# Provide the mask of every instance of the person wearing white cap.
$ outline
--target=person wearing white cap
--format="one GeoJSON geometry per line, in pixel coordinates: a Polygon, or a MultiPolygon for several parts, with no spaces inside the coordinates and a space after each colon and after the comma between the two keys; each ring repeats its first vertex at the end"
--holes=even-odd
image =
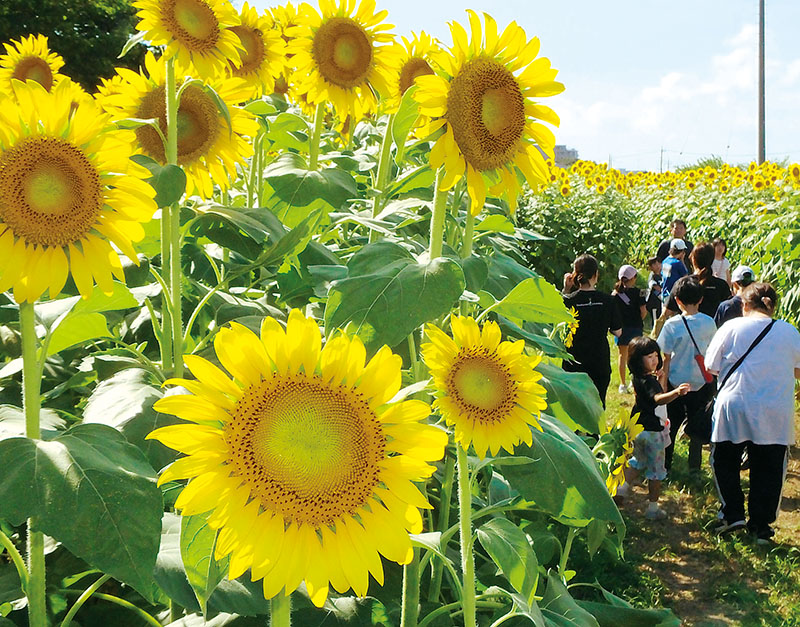
{"type": "Polygon", "coordinates": [[[629,390],[626,385],[626,374],[628,358],[628,345],[633,338],[643,335],[643,319],[646,315],[646,305],[639,289],[635,286],[638,273],[633,266],[626,264],[621,267],[618,272],[618,280],[612,293],[621,318],[622,330],[621,334],[615,338],[619,353],[618,364],[620,378],[619,393],[625,393],[629,390]]]}
{"type": "Polygon", "coordinates": [[[668,299],[673,286],[679,279],[688,274],[688,271],[684,262],[687,246],[684,240],[675,238],[670,242],[669,255],[662,261],[662,301],[666,303],[668,299]]]}
{"type": "Polygon", "coordinates": [[[714,316],[714,320],[718,328],[729,320],[743,316],[741,293],[746,287],[755,281],[756,277],[754,271],[748,266],[740,265],[731,273],[731,277],[733,294],[731,298],[720,303],[714,316]]]}

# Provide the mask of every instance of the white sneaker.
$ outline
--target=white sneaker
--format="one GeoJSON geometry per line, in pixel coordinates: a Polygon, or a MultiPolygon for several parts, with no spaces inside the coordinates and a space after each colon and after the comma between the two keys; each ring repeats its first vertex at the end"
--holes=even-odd
{"type": "Polygon", "coordinates": [[[624,394],[628,392],[628,391],[625,385],[624,384],[620,384],[618,388],[618,392],[621,394],[624,394]]]}
{"type": "Polygon", "coordinates": [[[662,520],[666,519],[668,515],[667,512],[659,507],[653,508],[648,507],[645,513],[645,518],[652,521],[657,520],[662,520]]]}

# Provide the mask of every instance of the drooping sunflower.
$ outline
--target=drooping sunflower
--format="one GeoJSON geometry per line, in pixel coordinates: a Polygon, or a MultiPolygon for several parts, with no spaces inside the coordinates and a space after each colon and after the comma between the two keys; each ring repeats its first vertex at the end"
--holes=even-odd
{"type": "Polygon", "coordinates": [[[499,35],[494,19],[484,13],[485,29],[475,11],[468,10],[472,39],[458,22],[449,23],[454,43],[450,51],[435,55],[433,60],[440,70],[437,75],[418,77],[415,98],[420,105],[420,113],[433,119],[426,130],[430,133],[441,132],[429,156],[432,168],[444,167],[443,189],[448,189],[465,175],[473,214],[477,215],[483,208],[488,183],[491,194],[504,195],[513,210],[520,190],[517,170],[531,183],[548,181],[548,171],[542,153],[553,158],[555,139],[551,129],[533,120],[541,120],[558,127],[560,120],[552,109],[536,103],[534,99],[556,95],[565,87],[554,79],[557,74],[546,57],[536,58],[540,45],[538,38],[528,39],[523,29],[513,22],[499,35]]]}
{"type": "Polygon", "coordinates": [[[133,4],[140,19],[136,29],[144,33],[144,38],[154,45],[166,45],[165,58],[176,56],[183,68],[195,68],[198,76],[206,81],[216,76],[224,76],[229,64],[240,60],[242,45],[233,28],[239,24],[239,15],[228,0],[135,0],[133,4]]]}
{"type": "Polygon", "coordinates": [[[245,2],[240,13],[241,24],[232,28],[233,32],[237,35],[244,49],[239,62],[231,62],[228,69],[228,75],[246,80],[251,89],[251,95],[256,98],[273,92],[275,85],[275,78],[283,73],[285,62],[285,45],[269,14],[262,14],[245,2]]]}
{"type": "Polygon", "coordinates": [[[430,342],[422,344],[422,356],[431,373],[437,399],[434,404],[448,424],[455,427],[455,438],[466,450],[472,444],[478,457],[484,458],[488,449],[495,456],[501,447],[511,453],[519,442],[532,443],[530,425],[540,429],[537,418],[546,406],[546,391],[537,381],[543,376],[534,369],[541,358],[523,354],[524,341],[501,341],[501,331],[496,322],[485,322],[481,330],[473,318],[453,316],[451,320],[452,338],[436,326],[427,325],[425,329],[430,342]]]}
{"type": "Polygon", "coordinates": [[[0,56],[0,89],[9,94],[13,93],[11,80],[15,79],[24,82],[28,80],[32,80],[42,85],[49,92],[64,76],[58,72],[65,65],[61,56],[49,50],[47,37],[40,35],[31,35],[3,44],[7,54],[0,56]]]}
{"type": "Polygon", "coordinates": [[[298,26],[286,33],[292,38],[288,47],[295,70],[292,79],[294,90],[313,106],[331,101],[342,121],[349,115],[356,123],[366,114],[376,111],[377,94],[387,94],[390,72],[385,59],[388,46],[382,45],[392,41],[394,37],[388,32],[393,26],[383,22],[387,15],[385,10],[375,13],[375,0],[362,0],[357,8],[354,0],[320,0],[321,15],[310,5],[302,4],[298,12],[298,26]]]}
{"type": "MultiPolygon", "coordinates": [[[[186,88],[182,94],[177,115],[178,127],[178,165],[183,167],[187,176],[187,194],[195,193],[206,199],[212,196],[215,183],[223,189],[227,188],[231,177],[235,177],[237,164],[241,166],[252,153],[252,145],[244,138],[254,136],[258,128],[257,122],[248,112],[236,105],[249,97],[249,87],[242,78],[217,78],[206,81],[226,105],[230,121],[230,125],[211,94],[204,88],[195,84],[186,88]]],[[[163,57],[157,60],[149,52],[145,59],[146,73],[139,73],[123,68],[117,70],[125,82],[115,87],[115,92],[102,99],[103,106],[118,120],[129,118],[157,119],[163,135],[167,133],[165,98],[165,65],[163,57]]],[[[148,125],[135,130],[135,143],[139,151],[161,163],[166,163],[163,141],[156,130],[148,125]]]]}
{"type": "Polygon", "coordinates": [[[58,297],[70,273],[82,297],[89,298],[95,281],[105,293],[113,291],[112,276],[124,281],[120,258],[108,242],[113,243],[134,262],[138,259],[131,242],[141,240],[145,233],[139,223],[149,221],[156,209],[153,188],[143,180],[150,176],[148,171],[132,162],[127,131],[118,131],[90,98],[75,105],[69,79],[64,79],[49,92],[36,82],[15,83],[15,97],[0,97],[0,292],[13,288],[16,302],[34,302],[47,290],[51,299],[58,297]]]}
{"type": "Polygon", "coordinates": [[[396,112],[406,91],[415,84],[415,79],[419,76],[431,75],[435,73],[431,65],[431,55],[438,47],[431,36],[423,31],[418,35],[413,32],[411,40],[401,36],[402,43],[396,42],[392,45],[390,51],[393,57],[392,68],[393,66],[392,78],[389,85],[389,93],[385,103],[385,110],[389,113],[396,112]]]}
{"type": "Polygon", "coordinates": [[[186,356],[185,362],[197,380],[172,380],[192,393],[165,397],[155,405],[160,412],[172,413],[193,423],[157,429],[148,436],[187,455],[166,468],[158,482],[191,479],[174,504],[185,515],[208,513],[208,525],[220,530],[215,558],[231,555],[228,577],[234,579],[250,568],[252,581],[262,579],[265,598],[291,593],[304,580],[312,601],[320,607],[327,597],[329,584],[342,593],[351,587],[360,597],[367,593],[369,574],[380,584],[384,583],[380,556],[402,564],[412,560],[412,546],[407,532],[420,533],[423,525],[418,508],[431,508],[414,483],[430,476],[435,468],[428,463],[442,458],[448,437],[443,430],[423,422],[431,412],[429,404],[417,400],[390,402],[401,386],[401,359],[384,346],[367,364],[362,341],[340,333],[321,347],[321,334],[316,322],[293,309],[285,329],[273,318],[264,319],[259,337],[238,323],[216,335],[214,346],[217,358],[233,378],[199,356],[186,356]]]}
{"type": "Polygon", "coordinates": [[[624,472],[633,454],[634,439],[643,431],[643,426],[638,423],[638,413],[632,415],[622,407],[618,414],[617,420],[609,431],[611,438],[615,444],[614,449],[608,457],[608,474],[606,478],[606,484],[611,496],[615,496],[619,486],[625,482],[624,472]]]}

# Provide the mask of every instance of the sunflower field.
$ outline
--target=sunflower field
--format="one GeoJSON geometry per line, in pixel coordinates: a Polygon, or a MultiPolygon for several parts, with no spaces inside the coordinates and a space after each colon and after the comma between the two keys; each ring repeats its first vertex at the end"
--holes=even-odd
{"type": "MultiPolygon", "coordinates": [[[[539,228],[518,221],[515,213],[573,198],[564,187],[599,187],[587,170],[563,175],[550,167],[559,117],[540,101],[564,89],[536,37],[468,10],[465,24],[453,21],[448,45],[419,32],[398,39],[374,0],[320,0],[319,4],[236,10],[225,0],[135,0],[139,27],[124,51],[144,42],[150,49],[139,71],[121,69],[89,95],[59,71],[64,63],[41,34],[6,43],[0,66],[0,626],[5,625],[350,625],[413,626],[679,624],[670,610],[634,607],[570,567],[573,551],[622,557],[626,526],[613,500],[638,427],[627,415],[607,416],[588,376],[561,370],[576,322],[547,275],[554,266],[543,259],[531,268],[526,255],[551,240],[539,228]]],[[[633,200],[639,182],[615,192],[633,200]]]]}

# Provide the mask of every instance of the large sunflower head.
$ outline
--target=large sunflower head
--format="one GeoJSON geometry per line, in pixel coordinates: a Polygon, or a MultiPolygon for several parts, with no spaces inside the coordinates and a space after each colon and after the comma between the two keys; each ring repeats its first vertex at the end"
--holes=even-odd
{"type": "Polygon", "coordinates": [[[228,0],[135,0],[133,4],[138,10],[136,15],[141,19],[136,28],[144,34],[144,38],[155,45],[166,45],[166,58],[176,56],[183,67],[196,69],[196,74],[205,80],[224,74],[230,63],[239,63],[242,45],[233,28],[239,24],[239,15],[228,0]]]}
{"type": "Polygon", "coordinates": [[[358,122],[366,113],[375,112],[378,94],[388,93],[389,70],[384,59],[386,46],[381,45],[392,41],[393,37],[388,31],[393,27],[383,22],[387,15],[385,10],[375,13],[375,0],[363,0],[357,8],[354,0],[330,0],[320,0],[321,15],[308,4],[301,5],[298,17],[298,26],[287,34],[294,38],[289,43],[288,52],[293,54],[292,63],[295,69],[292,79],[296,93],[303,96],[311,106],[331,101],[342,121],[349,115],[358,122]]]}
{"type": "Polygon", "coordinates": [[[132,162],[127,131],[118,131],[90,98],[75,105],[69,79],[64,79],[50,92],[36,82],[15,83],[15,98],[0,98],[0,293],[13,287],[16,302],[34,302],[47,290],[51,299],[57,297],[70,273],[81,294],[88,299],[96,282],[105,292],[113,291],[112,276],[124,281],[119,255],[111,247],[112,242],[133,261],[137,259],[132,243],[145,235],[140,223],[149,220],[155,211],[154,190],[144,180],[150,172],[132,162]]]}
{"type": "Polygon", "coordinates": [[[214,341],[215,354],[229,375],[197,355],[184,358],[196,381],[173,380],[191,393],[165,397],[156,404],[158,410],[184,418],[193,424],[160,428],[148,436],[186,454],[163,472],[159,483],[180,479],[191,479],[174,504],[185,515],[208,513],[209,526],[220,530],[215,557],[231,555],[228,578],[236,578],[250,568],[252,580],[262,579],[266,599],[283,590],[288,596],[304,579],[313,603],[321,607],[327,596],[329,583],[341,594],[351,587],[360,597],[367,593],[369,574],[383,584],[381,557],[407,564],[413,556],[408,532],[421,533],[423,523],[418,509],[431,507],[413,483],[431,476],[435,468],[428,463],[442,458],[448,437],[444,431],[423,422],[430,415],[430,405],[418,400],[390,402],[401,386],[401,359],[384,346],[368,363],[362,341],[339,334],[322,346],[318,324],[294,309],[285,328],[273,318],[263,320],[260,337],[239,324],[220,331],[214,341]]]}
{"type": "Polygon", "coordinates": [[[30,80],[37,82],[49,92],[64,77],[58,72],[64,64],[62,57],[49,50],[47,37],[40,35],[32,35],[3,44],[6,50],[6,55],[0,56],[0,89],[10,94],[13,90],[11,80],[15,79],[24,82],[30,80]]]}
{"type": "MultiPolygon", "coordinates": [[[[196,84],[190,85],[182,93],[177,115],[178,137],[178,164],[184,168],[187,176],[187,193],[195,193],[204,198],[212,197],[215,183],[223,189],[227,188],[230,178],[236,175],[235,168],[252,154],[252,145],[244,138],[254,136],[257,131],[257,123],[249,113],[236,105],[248,97],[249,89],[246,81],[236,78],[215,78],[206,82],[226,105],[231,125],[210,92],[196,84]]],[[[162,133],[166,136],[165,67],[163,57],[157,61],[149,52],[145,59],[146,74],[124,69],[117,70],[124,80],[113,93],[103,99],[103,104],[112,114],[115,120],[130,118],[157,119],[162,133]]],[[[149,125],[136,128],[135,141],[138,151],[161,163],[166,163],[164,144],[158,132],[149,125]]]]}
{"type": "Polygon", "coordinates": [[[390,48],[393,57],[392,68],[392,78],[389,85],[389,93],[385,106],[387,112],[391,113],[397,111],[403,96],[408,89],[414,85],[416,77],[435,74],[431,64],[431,55],[438,48],[433,39],[426,32],[422,32],[418,35],[413,32],[411,40],[403,36],[402,43],[396,42],[390,48]]]}
{"type": "Polygon", "coordinates": [[[478,457],[483,458],[488,450],[495,456],[501,447],[511,453],[519,442],[533,443],[529,424],[540,429],[537,418],[546,406],[546,391],[537,381],[543,376],[534,369],[541,358],[524,355],[524,341],[501,341],[501,332],[496,322],[486,322],[481,329],[473,318],[453,316],[451,320],[452,338],[436,326],[426,325],[426,332],[430,342],[422,345],[422,356],[431,373],[437,399],[434,404],[449,425],[454,426],[456,440],[466,450],[472,444],[478,457]]]}
{"type": "Polygon", "coordinates": [[[549,59],[537,56],[540,45],[538,38],[528,39],[523,29],[513,22],[499,35],[495,21],[484,13],[485,28],[475,12],[468,10],[472,38],[458,22],[449,23],[454,42],[450,51],[433,56],[439,70],[437,75],[418,77],[415,98],[420,105],[420,113],[434,119],[428,126],[428,132],[442,131],[430,154],[431,167],[444,167],[443,189],[448,189],[465,175],[473,214],[477,215],[483,208],[488,182],[492,194],[503,194],[514,210],[520,189],[517,177],[517,170],[531,183],[548,181],[548,173],[542,153],[553,158],[555,139],[549,128],[533,120],[539,119],[557,126],[560,118],[550,108],[536,103],[535,99],[559,94],[565,87],[554,80],[558,72],[551,68],[549,59]]]}
{"type": "Polygon", "coordinates": [[[246,80],[252,91],[252,96],[256,97],[273,92],[275,85],[275,77],[282,75],[285,63],[285,45],[269,14],[262,14],[245,2],[240,14],[241,24],[232,28],[242,44],[243,49],[240,62],[231,62],[228,69],[229,75],[246,80]]]}

